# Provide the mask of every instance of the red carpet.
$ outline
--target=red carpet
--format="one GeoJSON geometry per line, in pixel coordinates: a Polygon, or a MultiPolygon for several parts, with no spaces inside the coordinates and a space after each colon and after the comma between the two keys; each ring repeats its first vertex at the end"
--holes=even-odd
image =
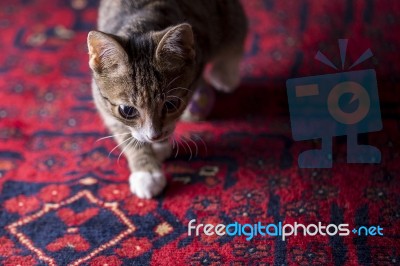
{"type": "Polygon", "coordinates": [[[231,95],[218,95],[216,108],[208,121],[200,123],[181,123],[177,134],[194,139],[180,145],[177,158],[172,158],[164,164],[169,183],[162,196],[152,200],[142,200],[130,194],[127,181],[129,173],[123,156],[118,162],[119,151],[109,154],[115,143],[111,140],[95,141],[108,134],[95,110],[91,99],[89,70],[87,64],[86,36],[88,31],[95,28],[97,1],[89,0],[55,1],[33,0],[2,0],[0,5],[0,260],[2,265],[345,265],[400,265],[400,111],[399,107],[400,41],[400,4],[396,1],[287,1],[261,0],[243,1],[250,20],[250,31],[246,46],[246,57],[242,65],[243,82],[238,91],[231,95]],[[337,137],[334,143],[334,165],[332,169],[300,169],[297,165],[298,153],[320,144],[312,141],[294,142],[291,133],[285,83],[288,78],[337,72],[313,59],[319,49],[338,66],[340,61],[337,39],[349,38],[347,68],[369,47],[375,56],[353,69],[376,69],[383,122],[383,131],[361,135],[360,141],[378,147],[382,153],[382,163],[374,165],[346,164],[346,139],[337,137]],[[261,223],[348,224],[350,230],[364,226],[383,226],[383,236],[361,236],[351,233],[347,236],[291,236],[285,241],[273,236],[256,236],[249,242],[243,236],[188,236],[187,225],[194,218],[197,224],[261,223]]]}

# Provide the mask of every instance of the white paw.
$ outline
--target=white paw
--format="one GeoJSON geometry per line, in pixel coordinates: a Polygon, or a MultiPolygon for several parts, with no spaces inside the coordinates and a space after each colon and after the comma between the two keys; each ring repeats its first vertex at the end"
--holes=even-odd
{"type": "Polygon", "coordinates": [[[229,67],[225,66],[225,68],[223,69],[219,69],[215,67],[209,72],[206,78],[208,81],[216,90],[227,93],[233,92],[238,86],[240,82],[240,75],[239,70],[238,68],[233,66],[229,67]]]}
{"type": "Polygon", "coordinates": [[[209,81],[214,88],[219,91],[227,93],[233,92],[236,88],[239,83],[238,79],[233,81],[227,80],[222,80],[219,78],[211,77],[210,76],[209,81]]]}
{"type": "Polygon", "coordinates": [[[180,118],[182,121],[191,122],[197,122],[202,120],[206,117],[202,117],[198,114],[195,114],[190,111],[190,108],[186,108],[184,112],[183,113],[180,118]]]}
{"type": "Polygon", "coordinates": [[[140,171],[132,173],[129,178],[130,187],[131,191],[135,194],[140,198],[144,198],[149,199],[159,194],[163,190],[166,185],[166,179],[161,171],[156,170],[151,172],[144,171],[140,171]]]}

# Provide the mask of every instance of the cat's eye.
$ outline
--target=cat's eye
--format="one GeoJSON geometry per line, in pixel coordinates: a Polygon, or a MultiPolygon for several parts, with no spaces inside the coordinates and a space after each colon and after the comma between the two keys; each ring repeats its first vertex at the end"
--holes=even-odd
{"type": "Polygon", "coordinates": [[[173,113],[179,110],[181,104],[181,100],[178,98],[167,98],[167,99],[164,104],[164,110],[168,113],[173,113]]]}
{"type": "Polygon", "coordinates": [[[119,107],[118,109],[121,116],[125,119],[132,119],[136,117],[137,117],[138,113],[137,109],[135,107],[123,105],[119,105],[119,107]]]}

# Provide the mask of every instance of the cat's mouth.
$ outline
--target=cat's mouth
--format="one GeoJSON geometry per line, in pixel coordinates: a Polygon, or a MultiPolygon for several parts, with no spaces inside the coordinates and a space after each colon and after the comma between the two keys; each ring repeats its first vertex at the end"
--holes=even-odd
{"type": "Polygon", "coordinates": [[[171,134],[164,134],[160,136],[159,136],[156,138],[151,138],[147,136],[146,139],[147,142],[150,143],[158,143],[163,142],[169,139],[170,135],[171,134]]]}
{"type": "Polygon", "coordinates": [[[131,129],[131,133],[132,137],[133,137],[139,141],[145,143],[151,143],[149,144],[159,143],[167,141],[172,137],[174,128],[170,129],[171,128],[167,129],[166,129],[158,134],[154,134],[153,132],[139,132],[131,129]]]}

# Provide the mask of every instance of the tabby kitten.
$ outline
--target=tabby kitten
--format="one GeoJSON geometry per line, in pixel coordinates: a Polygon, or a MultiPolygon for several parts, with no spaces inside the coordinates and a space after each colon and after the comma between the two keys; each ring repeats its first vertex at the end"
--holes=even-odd
{"type": "MultiPolygon", "coordinates": [[[[141,198],[150,198],[160,193],[166,185],[166,180],[161,168],[161,162],[169,156],[172,148],[170,140],[177,122],[182,115],[195,89],[202,81],[202,75],[215,89],[227,92],[232,91],[239,83],[238,65],[243,51],[243,43],[247,28],[245,15],[238,0],[102,0],[99,7],[98,30],[89,32],[87,39],[89,54],[89,64],[93,73],[92,90],[95,103],[105,123],[114,136],[119,146],[127,158],[131,172],[129,179],[131,191],[141,198]],[[204,68],[210,62],[210,70],[203,76],[204,68]]],[[[190,114],[186,112],[186,118],[190,118],[190,114]]]]}

